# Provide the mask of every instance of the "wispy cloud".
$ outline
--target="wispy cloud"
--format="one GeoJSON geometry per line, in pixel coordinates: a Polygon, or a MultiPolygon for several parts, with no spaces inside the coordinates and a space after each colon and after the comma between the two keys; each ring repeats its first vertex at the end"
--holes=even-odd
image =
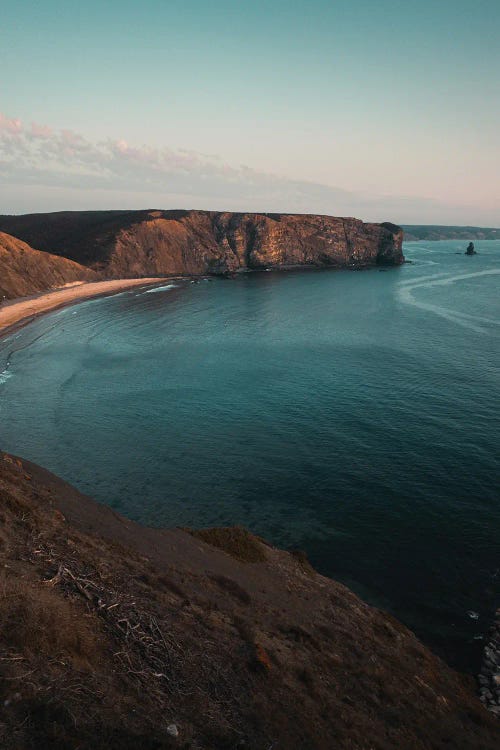
{"type": "Polygon", "coordinates": [[[132,146],[122,139],[93,143],[80,134],[70,130],[54,130],[48,126],[35,123],[26,126],[19,120],[0,114],[0,167],[4,177],[48,184],[72,183],[76,186],[91,186],[112,189],[125,186],[139,191],[154,188],[171,188],[172,180],[186,188],[188,181],[208,181],[226,185],[262,183],[262,179],[271,184],[276,178],[254,172],[244,167],[236,169],[224,164],[216,157],[208,157],[192,151],[132,146]]]}
{"type": "Polygon", "coordinates": [[[120,138],[94,142],[71,130],[57,129],[34,122],[28,124],[0,113],[0,196],[4,205],[3,211],[28,211],[76,208],[125,208],[152,205],[163,208],[176,207],[191,207],[235,210],[304,212],[359,216],[371,220],[391,220],[403,222],[463,222],[466,208],[446,206],[424,198],[363,195],[332,186],[285,178],[255,170],[245,166],[234,167],[224,163],[220,158],[183,149],[137,147],[120,138]],[[67,201],[73,195],[73,204],[61,203],[61,190],[67,201]],[[47,192],[55,204],[47,204],[47,192]]]}

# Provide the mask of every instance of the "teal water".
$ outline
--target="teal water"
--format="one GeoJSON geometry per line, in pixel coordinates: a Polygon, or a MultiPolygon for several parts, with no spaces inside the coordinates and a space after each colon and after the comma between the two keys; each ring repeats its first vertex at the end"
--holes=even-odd
{"type": "Polygon", "coordinates": [[[493,609],[500,604],[499,322],[500,241],[476,242],[477,257],[464,257],[464,242],[409,243],[404,253],[415,263],[381,271],[260,273],[198,283],[179,282],[154,291],[136,291],[91,301],[47,315],[0,343],[0,446],[39,463],[128,516],[148,524],[192,526],[243,524],[278,545],[305,549],[317,569],[346,583],[368,600],[391,611],[460,668],[474,670],[493,609]]]}

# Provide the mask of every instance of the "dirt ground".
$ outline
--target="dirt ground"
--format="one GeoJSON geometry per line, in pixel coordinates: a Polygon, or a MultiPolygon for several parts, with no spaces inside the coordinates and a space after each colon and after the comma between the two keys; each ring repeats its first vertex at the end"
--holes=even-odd
{"type": "Polygon", "coordinates": [[[479,703],[474,682],[452,671],[394,618],[363,603],[345,587],[316,573],[304,557],[277,550],[241,529],[195,531],[146,529],[101,506],[39,467],[0,452],[0,741],[0,747],[16,749],[113,750],[167,748],[199,750],[430,750],[488,750],[500,747],[500,724],[479,703]]]}

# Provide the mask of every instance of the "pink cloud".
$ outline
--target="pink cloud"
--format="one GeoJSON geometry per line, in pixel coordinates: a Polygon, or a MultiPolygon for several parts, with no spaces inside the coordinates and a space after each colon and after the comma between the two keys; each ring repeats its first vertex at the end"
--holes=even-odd
{"type": "Polygon", "coordinates": [[[121,153],[126,153],[129,149],[129,147],[127,143],[124,139],[119,139],[115,144],[115,148],[121,153]]]}
{"type": "Polygon", "coordinates": [[[71,130],[64,129],[60,131],[62,139],[66,144],[70,146],[74,146],[81,145],[85,140],[81,135],[71,130]]]}
{"type": "Polygon", "coordinates": [[[43,125],[33,122],[31,124],[31,129],[30,134],[35,138],[39,138],[44,139],[49,138],[53,135],[53,130],[49,126],[43,125]]]}
{"type": "Polygon", "coordinates": [[[22,121],[18,118],[9,118],[0,112],[0,131],[6,132],[11,134],[16,135],[22,132],[23,128],[22,121]]]}
{"type": "MultiPolygon", "coordinates": [[[[467,211],[471,217],[480,215],[476,206],[452,206],[429,198],[370,195],[355,193],[331,186],[276,176],[241,165],[231,166],[218,157],[186,149],[139,147],[130,145],[123,139],[115,138],[97,142],[89,140],[74,131],[53,128],[33,122],[26,128],[19,118],[10,118],[0,112],[0,167],[3,185],[8,197],[10,189],[36,185],[59,190],[73,189],[88,192],[90,201],[96,190],[105,190],[110,195],[135,194],[139,203],[143,194],[168,197],[169,205],[197,204],[201,207],[231,207],[236,210],[260,210],[332,213],[351,215],[356,214],[376,220],[407,218],[408,223],[415,223],[417,216],[426,217],[433,223],[442,223],[445,217],[452,224],[467,211]]],[[[493,206],[481,210],[483,215],[497,216],[497,209],[493,206]]],[[[498,220],[489,218],[486,223],[497,224],[498,220]]]]}

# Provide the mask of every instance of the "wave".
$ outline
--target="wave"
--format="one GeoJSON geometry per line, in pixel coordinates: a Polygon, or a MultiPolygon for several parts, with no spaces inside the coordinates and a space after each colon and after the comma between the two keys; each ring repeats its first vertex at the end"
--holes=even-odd
{"type": "Polygon", "coordinates": [[[177,288],[178,285],[174,284],[169,284],[162,286],[153,288],[148,290],[144,292],[141,293],[143,294],[148,294],[165,291],[170,289],[177,288]]]}
{"type": "Polygon", "coordinates": [[[1,372],[0,373],[0,385],[3,385],[8,379],[12,377],[12,372],[11,372],[7,369],[6,369],[1,372]]]}
{"type": "Polygon", "coordinates": [[[461,280],[465,280],[473,278],[486,276],[491,275],[496,275],[500,274],[500,269],[490,269],[488,270],[454,275],[443,278],[436,279],[435,282],[429,282],[427,286],[442,285],[447,285],[455,282],[461,280]]]}
{"type": "Polygon", "coordinates": [[[418,300],[412,292],[416,289],[425,289],[440,286],[448,286],[458,281],[477,278],[484,276],[500,274],[500,269],[492,269],[483,271],[454,275],[448,275],[438,274],[433,277],[424,277],[405,282],[398,291],[399,300],[405,303],[440,316],[463,327],[468,328],[478,333],[487,333],[484,327],[478,324],[500,325],[500,321],[480,316],[472,315],[418,300]]]}
{"type": "Polygon", "coordinates": [[[404,280],[400,282],[400,286],[405,286],[424,285],[424,283],[435,281],[439,279],[450,278],[449,271],[447,272],[435,273],[431,275],[425,276],[418,276],[414,278],[404,280]]]}

